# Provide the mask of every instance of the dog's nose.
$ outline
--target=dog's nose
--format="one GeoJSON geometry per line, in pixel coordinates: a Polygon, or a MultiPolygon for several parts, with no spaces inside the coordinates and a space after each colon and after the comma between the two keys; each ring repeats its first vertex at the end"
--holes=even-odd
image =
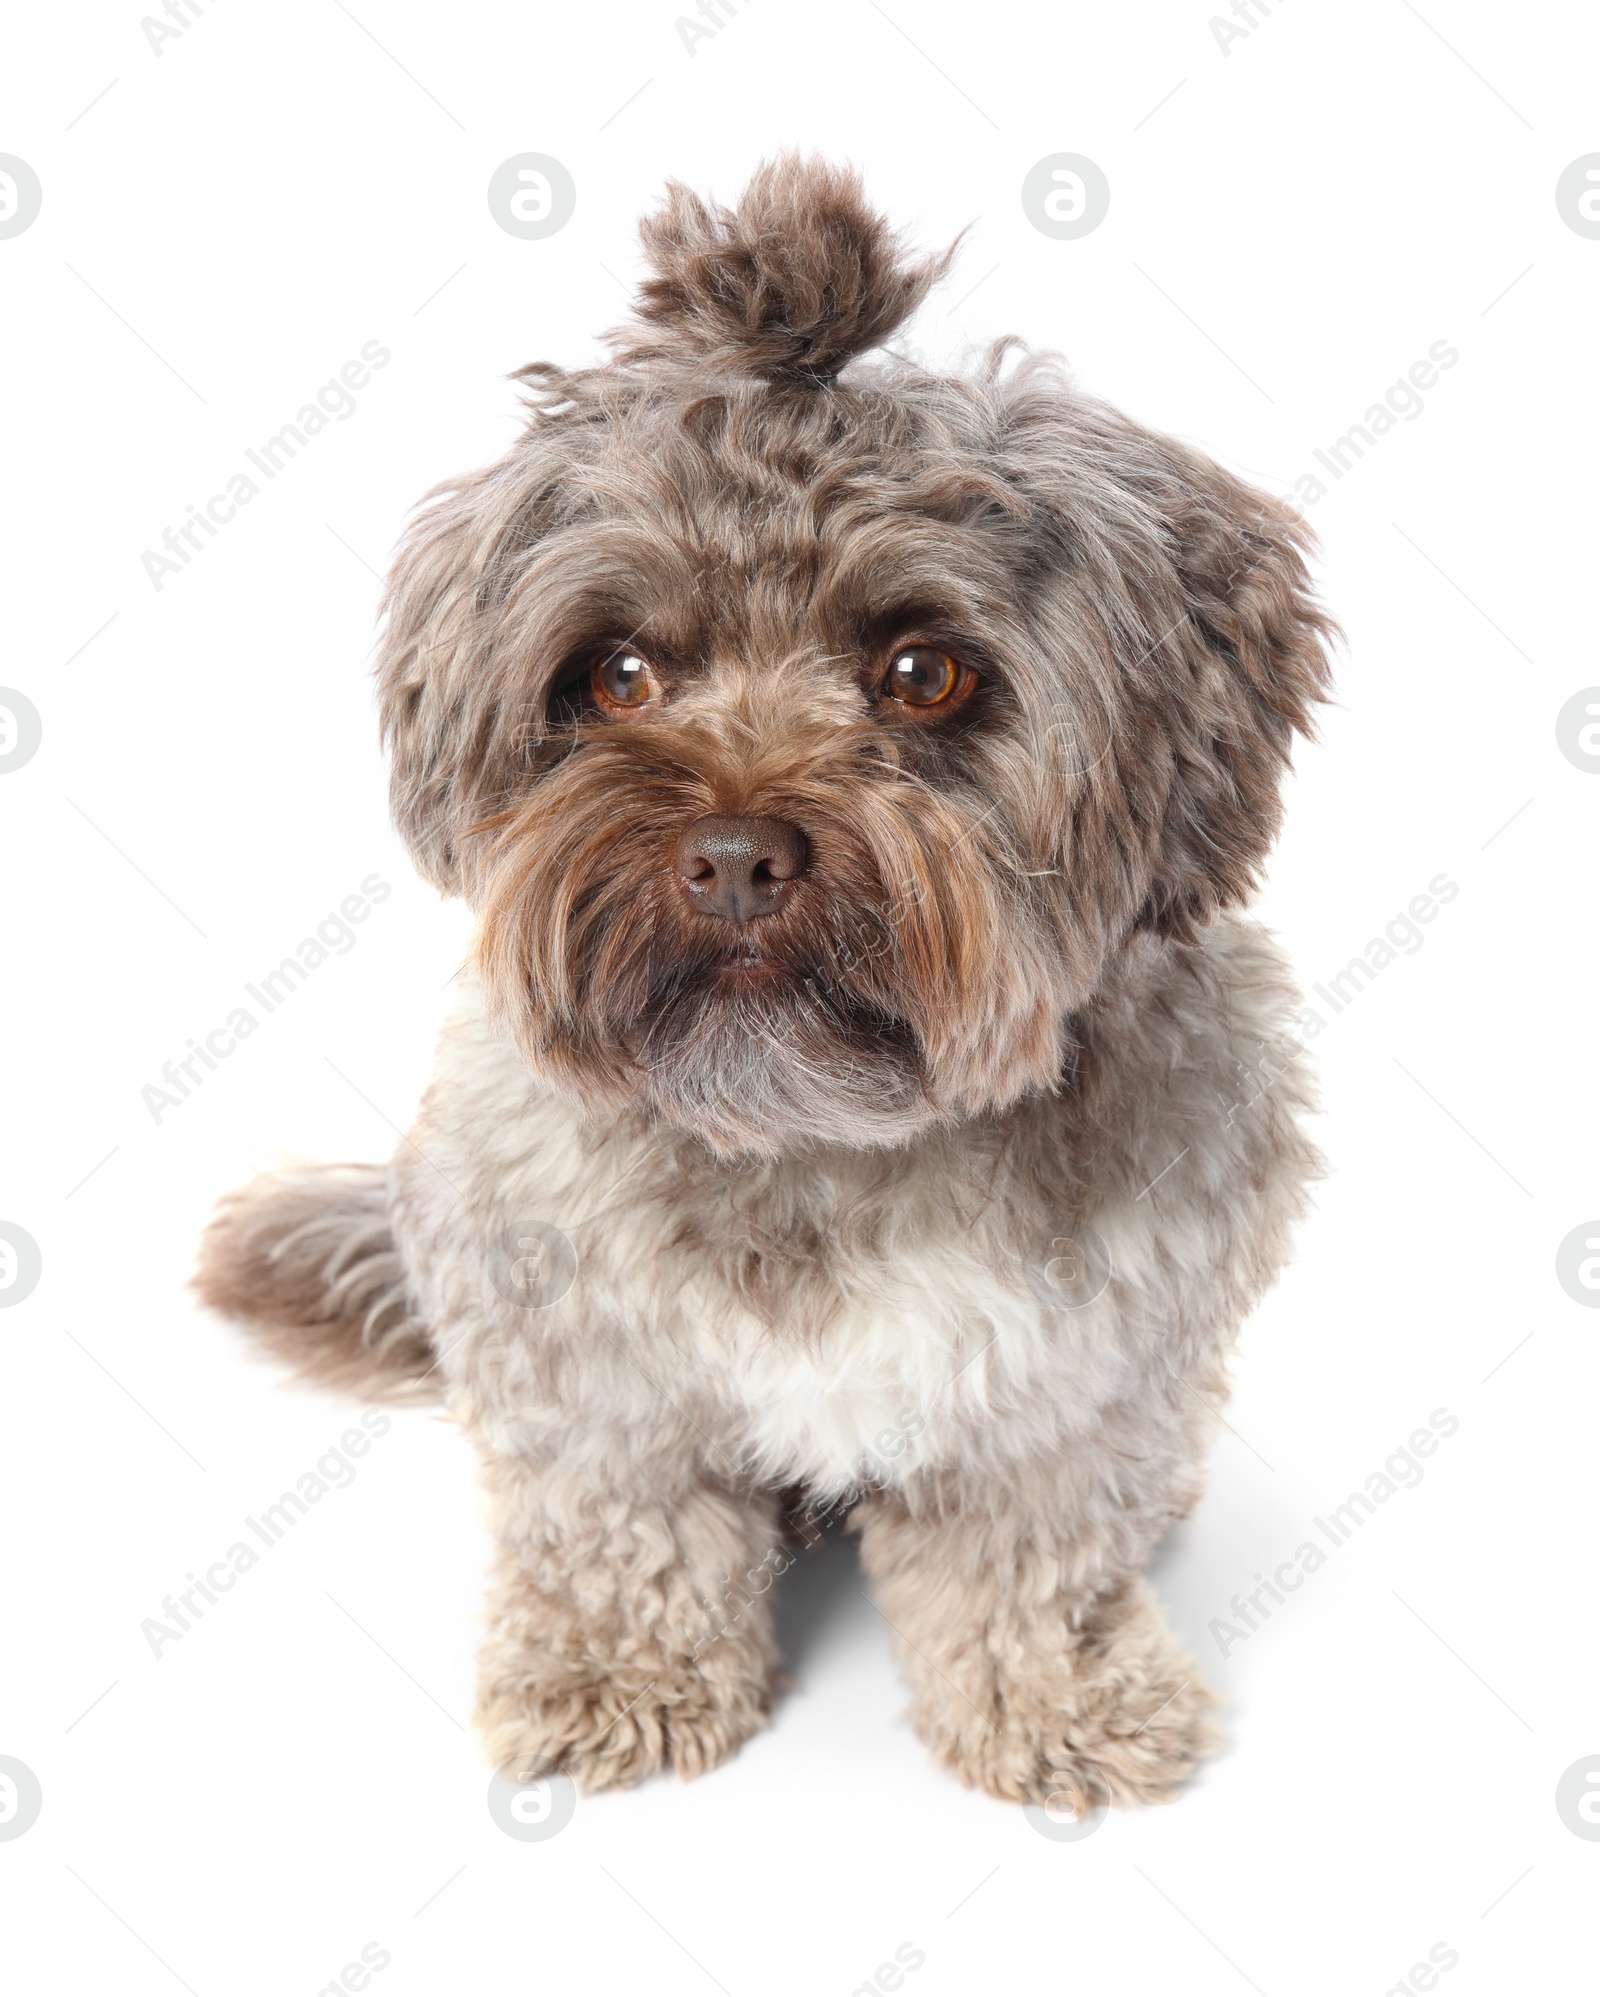
{"type": "Polygon", "coordinates": [[[809,854],[807,839],[799,827],[773,817],[706,815],[689,825],[676,844],[675,860],[682,888],[692,906],[738,924],[775,912],[787,898],[795,880],[805,871],[809,854]]]}

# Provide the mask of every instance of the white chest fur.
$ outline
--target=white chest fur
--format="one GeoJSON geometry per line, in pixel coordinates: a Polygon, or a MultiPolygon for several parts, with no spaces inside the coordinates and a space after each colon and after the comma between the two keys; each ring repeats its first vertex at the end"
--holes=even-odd
{"type": "Polygon", "coordinates": [[[706,1314],[715,1331],[695,1336],[696,1347],[740,1412],[747,1446],[764,1474],[835,1491],[862,1482],[893,1483],[910,1466],[942,1455],[957,1428],[998,1379],[1020,1387],[1044,1363],[1044,1309],[1023,1283],[1008,1283],[955,1248],[908,1250],[876,1271],[872,1291],[841,1308],[816,1340],[775,1337],[769,1327],[727,1309],[706,1314]]]}

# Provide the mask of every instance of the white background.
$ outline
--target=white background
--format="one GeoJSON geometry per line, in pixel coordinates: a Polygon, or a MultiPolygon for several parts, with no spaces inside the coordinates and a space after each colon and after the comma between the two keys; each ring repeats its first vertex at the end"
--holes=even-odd
{"type": "Polygon", "coordinates": [[[1594,830],[1600,781],[1558,753],[1556,713],[1600,675],[1593,611],[1596,242],[1557,215],[1557,175],[1599,144],[1594,17],[1435,0],[1283,5],[1221,52],[1204,1],[1071,10],[752,0],[688,54],[669,1],[598,8],[221,0],[153,54],[133,2],[19,10],[8,27],[0,138],[43,182],[41,218],[1,247],[7,682],[42,712],[42,750],[0,783],[8,985],[0,1214],[42,1245],[39,1288],[0,1319],[1,1747],[39,1775],[44,1812],[0,1857],[7,1988],[311,1997],[370,1941],[390,1951],[380,1997],[474,1989],[845,1997],[911,1942],[913,1997],[999,1988],[1379,1997],[1441,1941],[1458,1953],[1447,1996],[1575,1987],[1600,1858],[1555,1812],[1560,1773],[1600,1748],[1592,1574],[1598,1319],[1556,1283],[1557,1244],[1594,1215],[1594,830]],[[389,826],[367,676],[378,578],[408,508],[435,481],[497,455],[515,431],[514,366],[591,356],[637,271],[633,226],[669,174],[731,198],[759,158],[788,143],[856,160],[876,200],[931,245],[973,224],[958,270],[907,336],[941,361],[1002,331],[1065,350],[1085,385],[1281,493],[1439,339],[1461,359],[1312,511],[1324,593],[1348,635],[1320,744],[1302,753],[1264,908],[1308,981],[1327,981],[1442,871],[1460,895],[1318,1039],[1332,1172],[1285,1279],[1247,1329],[1207,1497],[1158,1564],[1160,1590],[1225,1704],[1229,1743],[1183,1799],[1062,1844],[932,1768],[906,1726],[889,1640],[843,1544],[788,1584],[793,1687],[771,1727],[711,1778],[586,1801],[558,1838],[518,1844],[494,1828],[467,1716],[486,1546],[467,1446],[441,1417],[404,1413],[360,1468],[158,1661],[139,1628],[351,1424],[352,1407],[277,1380],[185,1294],[195,1240],[216,1194],[286,1157],[384,1157],[414,1108],[467,923],[416,882],[389,826]],[[394,887],[366,924],[193,1098],[155,1124],[139,1093],[372,871],[394,887]],[[1460,1430],[1266,1626],[1222,1660],[1207,1625],[1439,1407],[1460,1430]],[[139,559],[371,339],[394,355],[339,421],[158,592],[139,559]],[[497,228],[484,197],[494,167],[525,150],[554,154],[577,182],[574,220],[542,243],[497,228]],[[1024,173],[1056,151],[1088,154],[1110,178],[1110,217],[1082,241],[1049,240],[1022,213],[1024,173]]]}

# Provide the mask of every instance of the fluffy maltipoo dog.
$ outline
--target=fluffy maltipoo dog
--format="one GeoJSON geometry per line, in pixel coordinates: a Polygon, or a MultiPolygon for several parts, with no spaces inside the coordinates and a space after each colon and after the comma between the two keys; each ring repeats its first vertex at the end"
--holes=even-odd
{"type": "Polygon", "coordinates": [[[1317,1158],[1297,1121],[1311,1103],[1283,957],[1243,909],[1276,830],[1292,742],[1325,692],[1328,621],[1310,593],[1299,517],[1208,459],[1079,393],[1055,360],[996,344],[973,373],[949,376],[880,351],[949,263],[911,257],[847,171],[788,157],[761,170],[731,211],[676,186],[641,231],[651,272],[605,366],[530,365],[527,427],[499,463],[440,488],[407,532],[389,581],[378,677],[395,815],[423,875],[476,913],[474,958],[419,1116],[393,1162],[270,1175],[225,1202],[203,1242],[201,1293],[306,1372],[360,1394],[441,1397],[480,1451],[498,1542],[476,1716],[492,1761],[524,1775],[562,1769],[590,1789],[717,1765],[763,1722],[775,1690],[770,1595],[795,1510],[849,1505],[877,1603],[898,1640],[917,1730],[938,1760],[999,1797],[1076,1806],[1170,1796],[1207,1743],[1209,1699],[1142,1575],[1155,1545],[1195,1498],[1237,1328],[1283,1263],[1317,1158]]]}

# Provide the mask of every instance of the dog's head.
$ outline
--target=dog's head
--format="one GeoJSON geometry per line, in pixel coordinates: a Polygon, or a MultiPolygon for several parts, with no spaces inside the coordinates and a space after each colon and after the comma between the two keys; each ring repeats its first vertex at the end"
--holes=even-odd
{"type": "Polygon", "coordinates": [[[909,315],[949,260],[911,261],[850,173],[787,158],[761,171],[731,213],[676,187],[642,232],[653,273],[604,367],[524,369],[533,404],[524,436],[497,465],[439,491],[408,534],[391,577],[379,674],[396,814],[424,874],[479,912],[478,956],[492,1006],[541,1078],[597,1115],[636,1105],[728,1154],[813,1141],[894,1144],[931,1120],[991,1112],[1058,1080],[1071,1018],[1141,931],[1181,940],[1249,891],[1275,831],[1291,740],[1324,688],[1326,620],[1309,595],[1299,518],[1206,459],[1074,391],[1055,362],[994,349],[974,376],[948,379],[896,358],[857,360],[909,315]]]}

